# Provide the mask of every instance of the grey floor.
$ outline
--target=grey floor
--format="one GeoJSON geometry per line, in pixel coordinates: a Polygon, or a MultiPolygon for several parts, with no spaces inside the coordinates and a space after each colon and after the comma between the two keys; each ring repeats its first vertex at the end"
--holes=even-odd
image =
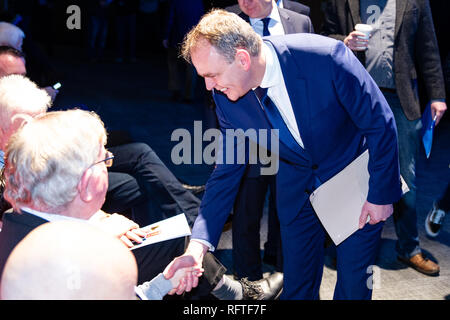
{"type": "MultiPolygon", "coordinates": [[[[191,184],[205,184],[212,169],[210,165],[174,165],[171,160],[171,151],[177,142],[171,140],[171,133],[178,128],[184,128],[193,133],[193,121],[204,119],[203,101],[199,92],[194,104],[173,103],[167,90],[166,62],[162,54],[147,57],[134,64],[117,64],[110,62],[88,64],[78,59],[55,59],[59,69],[63,74],[61,91],[55,105],[86,105],[97,111],[104,121],[108,130],[128,130],[134,140],[148,143],[177,177],[191,184]]],[[[382,244],[375,275],[378,280],[372,297],[377,300],[396,299],[425,299],[435,300],[450,299],[450,216],[446,219],[441,234],[435,239],[426,238],[424,227],[424,221],[427,213],[433,202],[443,191],[450,178],[450,121],[447,120],[437,127],[431,158],[427,160],[423,155],[419,160],[417,172],[418,180],[418,222],[421,245],[425,253],[440,264],[441,270],[440,277],[427,277],[397,262],[394,248],[396,238],[391,217],[387,222],[382,237],[382,244]]],[[[324,267],[324,273],[320,295],[322,299],[332,299],[336,277],[336,272],[328,262],[324,267]]],[[[217,252],[231,273],[231,231],[223,233],[217,252]]],[[[261,225],[261,244],[265,242],[267,224],[265,213],[261,225]]],[[[71,56],[81,56],[82,52],[71,52],[71,56]]],[[[264,271],[271,271],[269,267],[265,266],[264,271]]],[[[62,53],[67,53],[67,49],[60,49],[62,53]]],[[[198,89],[204,84],[200,80],[198,89]]]]}

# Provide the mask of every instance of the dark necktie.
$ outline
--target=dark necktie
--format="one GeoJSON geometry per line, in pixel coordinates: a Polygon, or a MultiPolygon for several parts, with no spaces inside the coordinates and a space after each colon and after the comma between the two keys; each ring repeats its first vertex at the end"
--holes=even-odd
{"type": "Polygon", "coordinates": [[[289,147],[295,150],[296,147],[300,146],[293,136],[289,130],[278,109],[276,106],[267,94],[268,89],[266,88],[257,87],[254,91],[259,100],[264,108],[264,111],[269,121],[274,129],[279,129],[279,139],[289,147]]]}
{"type": "Polygon", "coordinates": [[[268,26],[271,18],[267,17],[263,19],[260,20],[263,22],[263,36],[270,36],[270,34],[268,26]]]}

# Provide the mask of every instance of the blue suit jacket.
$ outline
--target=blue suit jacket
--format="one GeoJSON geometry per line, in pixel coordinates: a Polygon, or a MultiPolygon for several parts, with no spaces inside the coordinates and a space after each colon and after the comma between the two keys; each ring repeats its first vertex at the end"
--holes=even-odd
{"type": "MultiPolygon", "coordinates": [[[[272,43],[278,56],[286,85],[298,126],[305,148],[280,141],[279,148],[279,169],[277,177],[277,207],[280,223],[289,224],[300,212],[316,185],[316,178],[323,182],[335,175],[368,148],[370,153],[369,168],[370,175],[368,201],[375,204],[388,204],[396,202],[401,196],[401,187],[398,160],[397,135],[395,123],[392,113],[384,97],[368,73],[349,49],[340,41],[312,34],[290,34],[292,35],[267,37],[263,40],[272,43]]],[[[240,164],[218,164],[208,181],[198,217],[193,228],[192,238],[204,239],[216,247],[224,224],[233,204],[245,166],[240,164]]],[[[225,134],[226,129],[272,129],[254,93],[251,91],[235,102],[228,100],[226,96],[218,92],[214,93],[217,113],[224,140],[223,144],[225,148],[227,138],[225,134]]]]}

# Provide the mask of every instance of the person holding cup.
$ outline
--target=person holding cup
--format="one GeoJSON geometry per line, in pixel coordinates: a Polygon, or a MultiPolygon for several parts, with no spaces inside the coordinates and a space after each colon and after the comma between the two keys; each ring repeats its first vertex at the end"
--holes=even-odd
{"type": "Polygon", "coordinates": [[[351,49],[355,51],[362,51],[367,50],[368,45],[371,34],[373,30],[373,29],[370,25],[364,24],[359,24],[355,25],[355,31],[352,31],[344,40],[344,44],[351,49]]]}
{"type": "Polygon", "coordinates": [[[424,80],[427,97],[431,107],[432,117],[436,117],[436,126],[447,108],[445,101],[445,90],[442,70],[429,0],[329,0],[325,10],[325,20],[321,34],[343,41],[356,55],[380,88],[393,112],[397,126],[399,147],[400,171],[410,190],[397,204],[394,213],[395,227],[398,239],[396,246],[398,257],[400,261],[422,273],[434,276],[439,274],[439,266],[434,262],[424,257],[420,248],[417,225],[416,204],[415,164],[420,145],[419,133],[421,112],[418,90],[418,75],[424,80]],[[368,26],[373,29],[368,39],[367,34],[368,26]]]}

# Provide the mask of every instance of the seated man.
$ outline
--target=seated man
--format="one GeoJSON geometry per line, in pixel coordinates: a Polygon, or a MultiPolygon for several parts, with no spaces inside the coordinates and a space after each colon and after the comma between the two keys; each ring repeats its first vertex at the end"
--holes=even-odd
{"type": "Polygon", "coordinates": [[[49,75],[55,73],[54,66],[50,63],[50,59],[45,54],[39,46],[34,43],[32,39],[28,38],[25,39],[25,33],[18,27],[12,23],[4,22],[0,22],[0,46],[10,47],[21,52],[25,52],[27,59],[35,63],[32,63],[33,67],[31,71],[31,76],[27,75],[35,82],[37,81],[50,96],[53,102],[55,100],[59,91],[51,86],[49,82],[53,81],[49,75]]]}
{"type": "MultiPolygon", "coordinates": [[[[115,161],[109,172],[110,183],[103,211],[112,212],[123,212],[132,209],[134,221],[141,225],[147,225],[153,222],[176,215],[182,212],[186,214],[189,223],[192,227],[201,201],[182,185],[164,164],[153,150],[147,145],[143,143],[131,143],[112,147],[111,151],[115,154],[115,161]]],[[[8,115],[12,116],[16,113],[15,109],[20,109],[22,113],[27,113],[33,109],[33,114],[44,112],[51,106],[51,101],[39,102],[44,104],[40,105],[23,94],[20,101],[21,105],[17,101],[17,96],[9,96],[8,90],[1,88],[0,91],[4,92],[4,98],[0,99],[1,113],[5,107],[10,110],[8,115]]],[[[24,58],[20,51],[7,47],[0,47],[0,78],[13,74],[25,76],[27,71],[24,58]]],[[[19,86],[22,80],[5,80],[1,86],[15,87],[19,86]]],[[[0,127],[9,126],[9,119],[5,116],[1,115],[0,127]]],[[[0,144],[0,149],[4,150],[7,139],[1,138],[5,144],[0,144]]],[[[12,91],[16,93],[21,91],[17,89],[12,91]]]]}
{"type": "MultiPolygon", "coordinates": [[[[193,272],[191,268],[187,268],[167,281],[162,272],[156,278],[137,287],[137,266],[136,261],[131,252],[119,241],[106,232],[102,232],[86,223],[71,221],[59,221],[52,223],[45,223],[28,234],[15,248],[8,259],[1,279],[0,298],[7,300],[80,300],[93,300],[102,299],[127,300],[139,298],[147,300],[159,300],[175,286],[184,272],[193,272]]],[[[196,275],[201,275],[201,270],[197,271],[196,275]]]]}
{"type": "MultiPolygon", "coordinates": [[[[45,223],[61,220],[87,221],[110,231],[113,224],[113,234],[119,237],[126,236],[139,242],[139,233],[134,225],[126,224],[126,227],[117,229],[117,224],[111,223],[112,216],[98,217],[98,213],[103,204],[108,187],[107,166],[111,166],[114,156],[105,149],[106,133],[102,122],[95,113],[79,110],[44,113],[34,118],[27,117],[27,123],[9,138],[6,150],[4,175],[6,183],[4,194],[6,200],[12,205],[14,212],[9,212],[4,215],[2,232],[0,234],[0,275],[4,267],[5,262],[16,245],[35,228],[45,223]]],[[[240,299],[245,298],[272,299],[280,293],[282,285],[282,276],[278,274],[253,283],[246,281],[236,282],[224,276],[225,268],[210,254],[204,264],[204,276],[194,282],[200,287],[189,294],[194,298],[203,297],[211,293],[218,298],[227,299],[240,299]]],[[[154,278],[165,268],[172,259],[184,251],[185,239],[178,238],[133,250],[138,266],[138,284],[154,278]]],[[[187,284],[189,293],[191,284],[187,284]]]]}

